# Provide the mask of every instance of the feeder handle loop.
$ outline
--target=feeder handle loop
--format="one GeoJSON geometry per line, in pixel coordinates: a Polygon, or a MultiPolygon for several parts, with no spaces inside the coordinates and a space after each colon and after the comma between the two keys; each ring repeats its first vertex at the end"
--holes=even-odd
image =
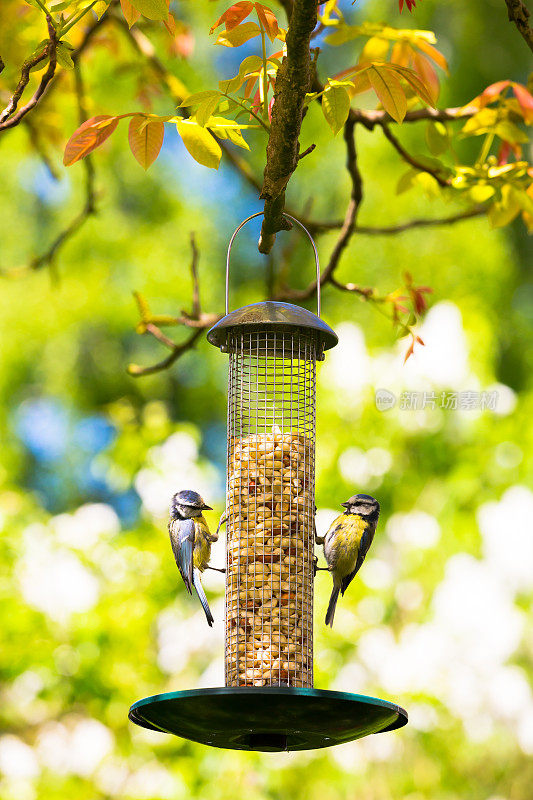
{"type": "MultiPolygon", "coordinates": [[[[282,216],[297,224],[305,233],[311,242],[315,258],[317,291],[317,315],[320,319],[321,307],[321,295],[320,272],[319,257],[315,243],[310,233],[304,225],[296,218],[284,212],[282,216]]],[[[225,314],[228,315],[229,311],[229,276],[230,256],[232,245],[237,234],[246,223],[259,216],[263,216],[265,212],[261,211],[253,214],[240,223],[233,233],[229,242],[227,253],[226,266],[225,306],[225,314]]]]}

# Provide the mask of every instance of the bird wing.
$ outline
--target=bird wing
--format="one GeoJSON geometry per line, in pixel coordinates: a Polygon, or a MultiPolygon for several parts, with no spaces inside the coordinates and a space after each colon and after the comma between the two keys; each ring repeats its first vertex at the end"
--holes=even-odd
{"type": "Polygon", "coordinates": [[[192,594],[193,574],[193,555],[195,539],[195,527],[194,522],[190,519],[185,520],[171,520],[168,526],[172,548],[175,560],[182,578],[189,593],[192,594]]]}
{"type": "Polygon", "coordinates": [[[372,543],[375,531],[375,526],[370,523],[365,529],[362,535],[360,543],[355,567],[353,571],[343,578],[341,585],[342,596],[361,567],[368,551],[372,543]]]}

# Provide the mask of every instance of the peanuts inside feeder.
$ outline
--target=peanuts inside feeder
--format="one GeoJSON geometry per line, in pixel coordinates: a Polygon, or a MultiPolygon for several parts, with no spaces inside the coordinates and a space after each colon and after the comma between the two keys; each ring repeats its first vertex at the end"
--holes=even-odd
{"type": "Polygon", "coordinates": [[[338,340],[335,332],[320,319],[320,273],[317,251],[309,232],[295,219],[288,217],[305,231],[315,251],[318,315],[292,304],[268,301],[249,305],[228,314],[229,263],[232,244],[238,232],[257,213],[243,222],[235,231],[228,247],[226,271],[226,315],[208,332],[208,340],[229,355],[227,443],[227,524],[225,610],[225,688],[172,692],[138,701],[130,710],[130,719],[137,724],[219,747],[272,751],[323,747],[404,726],[408,716],[399,706],[377,698],[313,689],[313,605],[315,513],[316,364],[338,340]]]}

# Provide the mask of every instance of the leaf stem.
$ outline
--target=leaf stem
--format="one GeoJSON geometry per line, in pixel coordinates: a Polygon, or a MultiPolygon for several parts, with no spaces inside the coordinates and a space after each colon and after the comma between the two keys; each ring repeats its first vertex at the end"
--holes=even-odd
{"type": "Polygon", "coordinates": [[[222,92],[222,95],[233,102],[234,102],[239,106],[246,112],[255,118],[264,129],[268,132],[270,131],[270,126],[256,114],[254,112],[251,108],[249,108],[236,98],[229,95],[229,94],[222,92]]]}
{"type": "Polygon", "coordinates": [[[92,9],[94,5],[96,5],[97,0],[94,0],[84,9],[68,24],[66,26],[61,32],[61,37],[65,36],[72,27],[80,21],[83,17],[88,12],[92,9]]]}

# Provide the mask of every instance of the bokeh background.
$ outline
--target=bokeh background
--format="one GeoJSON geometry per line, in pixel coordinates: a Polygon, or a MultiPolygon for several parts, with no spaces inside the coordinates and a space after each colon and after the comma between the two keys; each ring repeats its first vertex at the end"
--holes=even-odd
{"type": "MultiPolygon", "coordinates": [[[[142,800],[301,798],[530,800],[533,783],[533,629],[530,606],[533,590],[532,411],[532,285],[526,271],[531,254],[521,223],[492,232],[483,218],[446,228],[418,229],[393,237],[355,236],[338,275],[388,292],[400,284],[405,269],[434,290],[421,334],[425,342],[404,367],[405,342],[397,342],[388,320],[357,299],[326,289],[322,313],[341,341],[318,370],[318,525],[323,532],[347,496],[358,490],[376,495],[383,506],[379,530],[364,568],[339,607],[333,632],[322,624],[331,581],[321,572],[316,581],[316,686],[372,694],[398,702],[410,712],[408,728],[325,751],[276,755],[216,751],[135,727],[126,720],[130,703],[148,694],[223,683],[223,578],[212,572],[205,580],[216,623],[212,631],[177,577],[165,527],[169,498],[178,488],[196,488],[215,508],[209,520],[214,526],[224,506],[226,357],[203,341],[168,372],[136,380],[125,372],[129,362],[147,364],[162,357],[155,342],[135,333],[137,314],[131,291],[140,290],[159,314],[191,307],[189,234],[195,230],[199,249],[203,309],[222,312],[224,253],[229,235],[243,217],[261,208],[252,191],[223,163],[217,173],[194,164],[171,129],[158,162],[145,174],[128,151],[124,126],[95,157],[100,212],[62,251],[55,274],[19,270],[48,245],[82,202],[83,165],[64,170],[55,151],[59,180],[54,180],[33,152],[21,127],[3,136],[0,152],[0,269],[0,481],[1,579],[0,797],[4,800],[127,798],[142,800]],[[492,409],[442,407],[442,393],[481,398],[482,391],[497,399],[492,409]],[[397,403],[387,412],[376,407],[376,390],[393,392],[397,403]],[[426,393],[426,408],[402,408],[413,392],[426,393]]],[[[508,22],[501,0],[423,0],[413,17],[398,15],[397,2],[357,2],[356,18],[435,29],[452,68],[440,100],[453,105],[464,103],[498,78],[526,81],[528,49],[508,22]]],[[[360,224],[392,224],[415,216],[450,213],[457,207],[414,191],[397,197],[394,186],[404,169],[379,133],[357,133],[366,192],[360,224]]],[[[288,191],[293,208],[311,200],[317,216],[340,216],[348,193],[341,146],[311,108],[301,143],[319,145],[298,170],[288,191]]],[[[139,63],[120,36],[109,49],[94,49],[85,69],[93,114],[135,110],[139,63]]],[[[190,60],[168,59],[171,70],[193,91],[214,84],[217,73],[232,75],[238,54],[215,48],[203,33],[225,4],[185,1],[173,5],[197,34],[190,60]]],[[[255,246],[258,225],[242,233],[235,250],[232,303],[237,306],[265,296],[267,269],[255,246]]],[[[277,245],[278,258],[289,241],[291,282],[302,286],[312,271],[311,252],[295,232],[277,245]]],[[[60,131],[59,147],[77,125],[75,107],[58,92],[41,117],[60,131]]],[[[423,127],[400,131],[403,141],[423,151],[423,127]]],[[[251,158],[260,175],[263,156],[259,141],[251,158]]],[[[334,240],[328,234],[318,242],[325,260],[334,240]]],[[[154,101],[157,113],[171,112],[163,95],[154,101]]],[[[214,549],[213,564],[223,559],[223,542],[214,549]]]]}

